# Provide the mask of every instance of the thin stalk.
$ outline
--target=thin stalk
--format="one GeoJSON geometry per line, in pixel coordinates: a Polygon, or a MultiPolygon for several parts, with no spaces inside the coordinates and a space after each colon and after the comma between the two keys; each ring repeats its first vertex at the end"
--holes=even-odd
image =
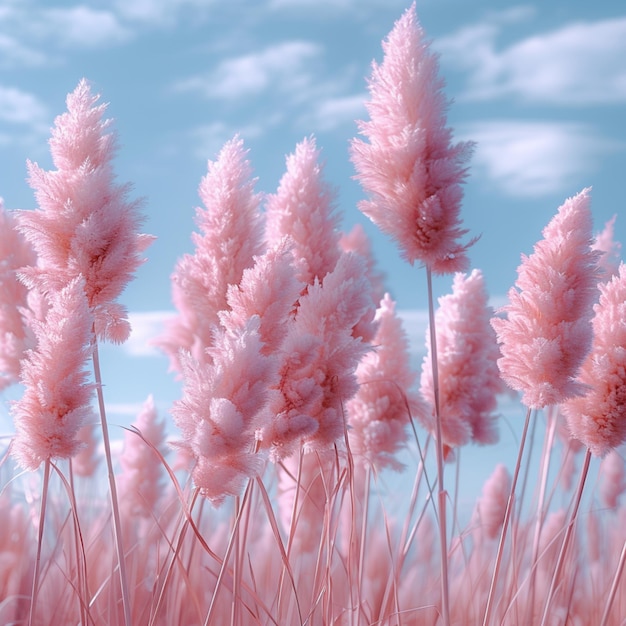
{"type": "Polygon", "coordinates": [[[540,534],[544,521],[546,508],[545,497],[551,457],[555,435],[558,416],[551,406],[551,408],[548,414],[550,419],[547,435],[544,441],[544,447],[542,452],[541,475],[539,483],[539,490],[537,504],[537,510],[535,518],[535,525],[531,561],[531,568],[529,584],[529,599],[528,606],[532,617],[535,595],[535,578],[536,568],[532,567],[537,560],[539,552],[540,534]]]}
{"type": "Polygon", "coordinates": [[[621,553],[620,558],[608,597],[603,614],[600,626],[607,626],[613,601],[614,601],[622,574],[626,563],[626,542],[625,540],[621,553]]]}
{"type": "Polygon", "coordinates": [[[94,331],[94,340],[93,361],[95,381],[101,421],[109,486],[109,493],[113,516],[113,526],[118,564],[125,624],[131,626],[131,605],[125,563],[125,554],[123,544],[122,532],[115,477],[114,474],[108,427],[102,385],[102,379],[99,359],[97,338],[94,331]]]}
{"type": "Polygon", "coordinates": [[[447,494],[444,487],[444,461],[442,429],[440,410],[438,365],[435,318],[431,268],[427,268],[428,305],[431,352],[431,363],[433,378],[434,400],[436,431],[436,457],[439,488],[438,493],[438,515],[440,542],[441,576],[442,612],[443,626],[449,626],[450,622],[447,541],[447,527],[446,518],[447,494]]]}
{"type": "Polygon", "coordinates": [[[369,496],[371,475],[370,474],[371,470],[368,465],[366,472],[363,489],[363,498],[360,540],[359,551],[358,576],[359,621],[363,613],[364,600],[362,596],[363,582],[365,563],[365,554],[367,531],[367,520],[369,513],[369,496]]]}
{"type": "Polygon", "coordinates": [[[527,411],[515,468],[512,478],[511,490],[508,499],[501,533],[494,566],[483,622],[483,626],[488,626],[493,608],[493,604],[495,599],[495,589],[503,557],[505,543],[510,520],[514,506],[515,492],[520,471],[522,459],[532,411],[529,407],[527,411]]]}
{"type": "Polygon", "coordinates": [[[41,570],[41,556],[47,500],[50,472],[50,461],[48,458],[44,465],[44,473],[42,489],[42,494],[39,523],[37,551],[34,571],[28,625],[33,626],[33,622],[39,588],[39,581],[41,570]]]}
{"type": "Polygon", "coordinates": [[[211,619],[215,610],[216,602],[223,579],[226,572],[229,560],[237,541],[238,530],[244,508],[249,498],[252,487],[252,480],[249,480],[244,494],[241,507],[236,511],[236,515],[225,553],[217,580],[215,588],[203,626],[207,626],[211,623],[211,619]]]}
{"type": "Polygon", "coordinates": [[[574,502],[560,551],[548,594],[540,626],[544,626],[548,617],[550,606],[562,571],[570,541],[572,536],[587,476],[591,458],[591,451],[587,449],[583,464],[574,502]]]}

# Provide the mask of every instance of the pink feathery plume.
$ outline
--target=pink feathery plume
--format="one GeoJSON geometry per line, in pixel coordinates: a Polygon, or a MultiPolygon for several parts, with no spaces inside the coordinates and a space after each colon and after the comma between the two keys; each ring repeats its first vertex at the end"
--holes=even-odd
{"type": "Polygon", "coordinates": [[[17,271],[26,265],[33,265],[36,261],[34,250],[17,229],[17,224],[11,213],[5,210],[2,199],[0,197],[0,390],[18,381],[20,373],[20,362],[29,344],[28,323],[24,313],[28,306],[28,290],[18,279],[17,271]]]}
{"type": "Polygon", "coordinates": [[[45,171],[36,164],[28,162],[30,181],[40,208],[33,211],[20,211],[18,215],[20,229],[36,250],[38,257],[38,266],[26,268],[21,274],[27,285],[46,293],[59,290],[79,275],[83,276],[88,303],[95,315],[95,326],[98,337],[121,343],[128,337],[130,329],[125,308],[115,301],[144,260],[141,255],[154,238],[137,232],[143,220],[139,213],[139,202],[127,202],[129,187],[115,184],[112,163],[116,147],[116,134],[109,132],[110,120],[102,120],[107,105],[95,105],[100,97],[92,95],[88,83],[82,79],[74,91],[67,96],[67,112],[56,118],[50,141],[51,152],[56,171],[45,171]]]}
{"type": "Polygon", "coordinates": [[[232,330],[216,329],[211,348],[207,348],[209,358],[201,362],[195,361],[189,353],[182,352],[180,356],[184,383],[183,398],[174,404],[172,411],[173,418],[182,432],[182,440],[179,445],[186,449],[195,460],[192,475],[203,496],[218,506],[229,495],[240,495],[246,480],[258,474],[264,461],[256,452],[256,432],[267,420],[266,408],[269,391],[276,383],[276,358],[262,354],[263,345],[259,332],[260,319],[254,315],[243,327],[232,330]]]}
{"type": "Polygon", "coordinates": [[[595,239],[592,245],[592,249],[603,253],[598,262],[601,272],[600,280],[605,281],[618,273],[621,256],[621,243],[614,240],[614,227],[617,216],[615,214],[610,220],[606,222],[604,229],[596,235],[595,239]]]}
{"type": "Polygon", "coordinates": [[[302,283],[296,279],[292,263],[291,246],[288,238],[284,238],[261,256],[255,257],[254,265],[244,270],[240,283],[228,287],[227,298],[228,308],[218,314],[222,327],[229,331],[244,327],[252,316],[258,315],[260,322],[259,331],[263,345],[262,352],[267,355],[279,352],[285,337],[303,287],[302,283]]]}
{"type": "Polygon", "coordinates": [[[572,435],[590,449],[594,455],[603,456],[626,441],[626,265],[621,263],[618,274],[607,282],[600,284],[600,300],[594,307],[595,314],[592,321],[593,333],[593,342],[591,350],[582,366],[577,383],[585,392],[582,396],[572,398],[563,403],[561,408],[567,420],[572,435]]]}
{"type": "Polygon", "coordinates": [[[597,263],[600,253],[592,250],[592,223],[589,190],[585,190],[566,201],[543,231],[544,238],[535,245],[534,252],[529,257],[523,256],[515,286],[509,290],[509,304],[498,311],[507,317],[496,317],[491,321],[500,343],[502,356],[497,362],[503,379],[512,388],[523,393],[522,401],[528,408],[539,408],[558,403],[584,392],[584,385],[576,381],[578,371],[591,346],[592,332],[590,323],[599,274],[597,263]]]}
{"type": "Polygon", "coordinates": [[[193,254],[185,254],[178,262],[172,277],[172,296],[179,315],[167,324],[165,333],[157,343],[169,355],[171,368],[180,373],[179,351],[190,351],[197,362],[207,359],[205,349],[212,344],[214,327],[218,322],[218,312],[228,308],[227,299],[228,285],[239,284],[244,270],[253,265],[253,257],[262,253],[263,228],[259,209],[260,195],[254,192],[255,179],[251,178],[252,172],[243,141],[237,135],[223,146],[215,162],[208,162],[208,171],[199,186],[199,194],[205,208],[196,208],[196,223],[201,232],[191,234],[195,249],[193,254]]]}
{"type": "Polygon", "coordinates": [[[300,299],[294,323],[289,326],[288,333],[282,348],[283,354],[279,368],[279,382],[269,404],[271,423],[260,432],[263,447],[269,448],[272,459],[280,460],[290,456],[304,444],[309,449],[325,449],[344,437],[345,432],[344,405],[358,389],[355,371],[359,361],[368,348],[356,330],[371,305],[370,286],[367,280],[365,263],[358,255],[343,254],[334,270],[325,276],[322,282],[316,281],[300,299]]]}
{"type": "Polygon", "coordinates": [[[619,499],[626,490],[626,463],[624,459],[617,450],[611,450],[603,459],[600,466],[600,474],[601,478],[600,485],[600,496],[603,503],[608,507],[612,509],[617,509],[619,499]]]}
{"type": "Polygon", "coordinates": [[[367,275],[372,287],[372,296],[376,305],[384,298],[386,293],[385,286],[385,274],[377,269],[376,264],[371,247],[371,243],[363,227],[359,224],[355,224],[349,233],[342,233],[339,242],[339,247],[344,252],[352,252],[361,255],[365,260],[367,268],[367,275]]]}
{"type": "Polygon", "coordinates": [[[420,395],[411,389],[417,376],[411,369],[406,337],[401,320],[395,315],[395,304],[387,293],[376,312],[377,330],[372,343],[374,348],[364,355],[355,371],[359,387],[356,395],[345,404],[350,427],[348,432],[351,450],[355,456],[379,467],[390,466],[398,470],[402,467],[394,457],[406,440],[408,423],[414,418],[422,419],[427,409],[420,395]]]}
{"type": "Polygon", "coordinates": [[[72,457],[72,468],[74,475],[88,478],[93,476],[102,457],[99,453],[98,448],[99,441],[96,435],[96,430],[99,426],[95,423],[86,423],[77,431],[77,438],[82,444],[77,454],[72,457]]]}
{"type": "Polygon", "coordinates": [[[359,203],[360,210],[397,242],[405,259],[412,264],[418,260],[435,273],[447,273],[464,270],[470,264],[465,250],[474,242],[463,245],[458,240],[468,232],[461,228],[460,213],[462,187],[467,171],[465,164],[470,157],[472,146],[468,143],[451,144],[452,132],[446,125],[446,111],[448,104],[443,92],[443,80],[438,77],[438,59],[430,51],[413,4],[396,23],[383,45],[384,57],[382,64],[373,63],[372,74],[369,84],[370,101],[365,104],[371,120],[359,122],[359,131],[368,141],[357,139],[352,141],[351,156],[357,172],[357,178],[371,198],[359,203]]]}
{"type": "Polygon", "coordinates": [[[51,305],[45,323],[35,323],[33,328],[37,341],[37,347],[27,352],[22,368],[21,381],[25,388],[22,398],[15,402],[11,410],[17,431],[11,452],[24,469],[36,470],[43,461],[58,458],[69,458],[76,454],[82,445],[77,434],[85,419],[92,416],[91,402],[94,385],[88,382],[88,372],[84,369],[85,361],[91,356],[93,318],[86,296],[83,278],[76,278],[60,291],[51,292],[51,305]]]}
{"type": "Polygon", "coordinates": [[[291,237],[297,279],[306,285],[313,284],[316,278],[322,280],[327,273],[333,270],[340,255],[339,247],[338,217],[334,211],[334,193],[323,178],[323,169],[319,162],[319,151],[314,138],[305,139],[296,146],[295,152],[286,158],[286,172],[282,177],[276,194],[268,196],[266,208],[267,219],[266,236],[268,242],[273,245],[286,236],[291,237]]]}
{"type": "Polygon", "coordinates": [[[120,490],[120,501],[130,515],[143,517],[149,517],[153,512],[162,492],[162,481],[164,469],[158,454],[151,448],[149,443],[164,456],[166,452],[165,445],[165,421],[159,419],[157,410],[151,394],[145,402],[133,425],[142,436],[130,431],[125,432],[123,452],[120,456],[120,464],[122,468],[122,473],[118,478],[120,490]]]}
{"type": "Polygon", "coordinates": [[[482,490],[482,494],[477,503],[476,511],[477,521],[486,536],[491,539],[496,539],[503,524],[508,500],[511,488],[511,477],[505,465],[499,463],[492,474],[485,483],[482,490]]]}
{"type": "MultiPolygon", "coordinates": [[[[505,390],[496,365],[499,354],[495,333],[489,324],[493,312],[488,303],[488,296],[481,271],[475,269],[468,275],[455,273],[452,293],[439,298],[439,307],[435,315],[438,356],[440,414],[444,444],[450,447],[462,446],[471,441],[483,444],[495,443],[498,438],[495,411],[497,407],[496,395],[505,390]]],[[[420,385],[422,395],[432,408],[435,404],[430,338],[427,331],[428,353],[423,361],[420,385]]],[[[434,433],[434,407],[429,412],[425,425],[434,433]]]]}

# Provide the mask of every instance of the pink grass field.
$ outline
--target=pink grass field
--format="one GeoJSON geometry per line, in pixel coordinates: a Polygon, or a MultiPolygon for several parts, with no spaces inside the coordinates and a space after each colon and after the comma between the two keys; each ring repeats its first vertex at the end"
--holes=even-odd
{"type": "Polygon", "coordinates": [[[37,209],[20,211],[0,207],[0,391],[15,384],[22,396],[8,404],[16,434],[0,441],[0,625],[362,626],[455,625],[623,626],[626,622],[626,270],[609,221],[602,233],[594,233],[589,188],[556,207],[532,253],[523,258],[504,308],[492,310],[481,270],[469,267],[474,236],[462,226],[463,189],[473,144],[453,142],[436,54],[431,52],[413,5],[397,21],[369,78],[368,120],[361,120],[349,152],[365,197],[358,208],[397,243],[401,256],[428,278],[429,323],[421,372],[412,369],[407,335],[361,228],[343,233],[314,136],[304,139],[287,158],[285,172],[274,194],[260,194],[243,138],[235,135],[209,164],[200,186],[192,253],[180,257],[170,279],[176,313],[155,343],[167,355],[182,392],[166,420],[150,396],[121,443],[110,439],[99,353],[102,342],[123,343],[131,333],[127,310],[118,300],[154,238],[141,232],[143,203],[131,198],[131,186],[117,182],[113,164],[118,140],[98,95],[82,79],[51,131],[52,171],[27,163],[37,209]],[[516,405],[522,429],[517,458],[495,466],[468,516],[458,509],[465,445],[498,446],[503,399],[516,405]],[[432,275],[450,275],[450,293],[433,302],[432,275]]]}

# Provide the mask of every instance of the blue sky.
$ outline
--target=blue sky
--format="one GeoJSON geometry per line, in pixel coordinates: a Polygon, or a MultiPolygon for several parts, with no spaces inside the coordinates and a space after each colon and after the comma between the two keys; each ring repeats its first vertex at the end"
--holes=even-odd
{"type": "MultiPolygon", "coordinates": [[[[361,195],[348,154],[348,142],[356,133],[355,119],[365,117],[366,80],[372,59],[381,60],[380,43],[409,4],[407,0],[90,0],[80,3],[57,0],[0,0],[0,193],[7,208],[33,208],[33,194],[25,180],[27,158],[51,168],[46,142],[54,117],[65,110],[65,96],[85,76],[109,106],[121,143],[115,166],[119,181],[133,183],[133,197],[145,197],[146,231],[159,237],[148,253],[148,261],[122,298],[132,312],[136,333],[128,346],[103,348],[105,390],[114,419],[126,422],[150,392],[164,411],[179,394],[163,358],[146,352],[145,340],[170,306],[169,276],[179,255],[189,250],[198,183],[223,143],[239,131],[249,149],[260,191],[273,193],[284,168],[284,158],[302,138],[313,133],[323,151],[327,180],[338,188],[337,204],[346,230],[359,221],[371,236],[380,268],[386,273],[390,292],[405,315],[418,352],[422,341],[426,304],[424,271],[401,262],[397,249],[355,209],[361,195]]],[[[489,0],[422,0],[417,3],[418,16],[439,55],[448,97],[454,100],[448,118],[457,138],[477,141],[465,194],[462,218],[471,235],[482,235],[470,252],[473,267],[481,268],[495,303],[501,303],[514,280],[521,253],[530,253],[542,230],[564,200],[591,185],[596,230],[617,212],[616,239],[626,242],[626,225],[622,186],[626,156],[626,7],[622,1],[582,2],[575,0],[523,3],[489,0]]],[[[451,277],[437,280],[437,293],[449,291],[451,277]]]]}

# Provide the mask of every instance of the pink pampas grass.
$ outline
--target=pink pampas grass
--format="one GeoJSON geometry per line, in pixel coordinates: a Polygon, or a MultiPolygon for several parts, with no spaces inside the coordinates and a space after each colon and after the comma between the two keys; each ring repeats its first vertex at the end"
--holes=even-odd
{"type": "Polygon", "coordinates": [[[124,438],[124,450],[120,457],[122,472],[119,481],[120,504],[131,517],[150,517],[155,510],[163,491],[163,467],[157,454],[165,455],[165,421],[159,419],[152,394],[146,400],[133,425],[138,432],[126,431],[124,438]]]}
{"type": "Polygon", "coordinates": [[[17,229],[17,224],[11,213],[5,210],[2,199],[0,197],[0,390],[18,381],[20,372],[20,362],[28,345],[28,333],[27,322],[22,311],[27,307],[28,289],[18,280],[17,271],[22,267],[34,264],[36,260],[34,250],[17,229]]]}
{"type": "Polygon", "coordinates": [[[351,450],[357,459],[364,460],[381,468],[388,465],[397,469],[401,468],[395,456],[406,440],[407,427],[411,419],[422,418],[427,409],[419,394],[411,389],[417,377],[410,367],[407,339],[400,320],[395,313],[395,304],[387,293],[376,312],[377,331],[372,343],[374,349],[364,355],[356,370],[356,375],[359,386],[357,393],[346,405],[350,428],[348,432],[351,450]]]}
{"type": "Polygon", "coordinates": [[[505,465],[499,463],[492,474],[485,483],[482,490],[482,494],[477,503],[475,514],[476,516],[476,523],[479,524],[484,533],[489,539],[497,539],[505,517],[505,513],[511,488],[511,477],[505,465]]]}
{"type": "Polygon", "coordinates": [[[603,456],[626,440],[626,265],[621,263],[619,273],[606,283],[600,285],[601,293],[599,303],[594,307],[595,313],[593,320],[593,343],[591,351],[582,367],[578,383],[585,391],[585,395],[568,400],[562,406],[562,410],[567,419],[572,435],[590,449],[594,455],[603,456]]]}
{"type": "MultiPolygon", "coordinates": [[[[278,393],[272,396],[270,402],[271,423],[262,431],[263,447],[270,447],[272,459],[279,460],[288,457],[304,444],[310,449],[326,449],[345,436],[344,404],[357,390],[355,371],[359,361],[367,349],[360,333],[361,323],[372,305],[365,264],[359,255],[343,254],[332,272],[328,273],[320,284],[317,280],[300,299],[294,323],[290,326],[282,349],[284,354],[279,367],[278,393]]],[[[367,334],[373,333],[370,327],[367,334]]]]}
{"type": "Polygon", "coordinates": [[[205,207],[196,209],[196,221],[201,233],[193,233],[194,253],[184,255],[178,262],[172,277],[172,297],[179,314],[167,324],[165,334],[158,340],[158,344],[169,356],[171,369],[180,372],[179,350],[190,351],[195,359],[200,362],[207,359],[205,349],[213,344],[213,330],[218,321],[218,312],[228,308],[227,299],[228,285],[239,284],[244,270],[253,265],[253,257],[262,253],[262,224],[259,210],[260,196],[254,192],[255,179],[251,177],[252,171],[242,139],[236,136],[223,146],[216,160],[208,163],[208,171],[199,186],[199,194],[205,207]]]}
{"type": "Polygon", "coordinates": [[[597,266],[599,253],[591,250],[592,239],[591,235],[592,223],[589,190],[585,190],[565,202],[543,232],[544,238],[535,245],[534,252],[529,257],[523,256],[515,286],[509,290],[509,303],[498,312],[506,313],[506,318],[493,318],[492,323],[501,345],[502,356],[497,362],[503,378],[510,387],[523,393],[522,402],[530,408],[541,408],[583,393],[585,387],[575,380],[580,367],[591,345],[592,336],[590,323],[599,273],[597,266]]]}
{"type": "Polygon", "coordinates": [[[390,235],[398,244],[405,259],[411,263],[419,260],[434,273],[447,273],[465,270],[469,263],[466,252],[471,243],[463,245],[457,240],[468,232],[462,228],[459,215],[462,196],[461,184],[467,175],[465,165],[471,153],[471,144],[465,143],[451,144],[451,130],[447,128],[445,112],[448,104],[443,93],[443,80],[439,78],[437,57],[430,52],[413,4],[396,23],[383,45],[384,59],[381,65],[374,63],[369,84],[370,101],[365,104],[371,120],[359,123],[360,132],[369,142],[357,139],[352,142],[351,152],[358,179],[370,198],[361,202],[358,207],[383,231],[390,235]]]}
{"type": "Polygon", "coordinates": [[[143,220],[138,212],[139,202],[127,202],[129,187],[115,184],[111,162],[115,152],[115,135],[108,131],[111,120],[102,120],[107,105],[95,105],[100,97],[92,95],[88,83],[83,79],[73,92],[67,96],[67,112],[57,117],[50,141],[52,158],[57,170],[45,171],[36,164],[29,162],[30,183],[34,190],[39,206],[37,211],[19,211],[19,227],[38,253],[38,265],[21,271],[26,284],[45,293],[59,290],[79,275],[83,277],[88,303],[95,316],[95,327],[98,337],[121,343],[129,336],[130,328],[124,307],[115,301],[144,260],[140,256],[154,238],[136,233],[143,220]]]}
{"type": "Polygon", "coordinates": [[[263,464],[262,458],[256,454],[256,431],[262,427],[267,417],[265,410],[269,390],[275,382],[276,368],[275,359],[262,354],[262,342],[259,335],[259,317],[253,316],[244,327],[228,331],[223,330],[216,331],[212,347],[207,349],[209,359],[197,363],[189,353],[180,354],[184,384],[183,398],[174,404],[172,415],[182,432],[183,439],[179,444],[193,456],[195,464],[192,470],[193,479],[203,495],[216,505],[221,504],[227,495],[240,495],[246,480],[258,474],[263,464]]]}
{"type": "Polygon", "coordinates": [[[296,270],[296,276],[304,285],[313,284],[316,278],[322,280],[326,274],[334,269],[340,254],[339,247],[338,218],[333,208],[334,193],[323,178],[323,168],[319,162],[320,153],[314,138],[305,139],[295,147],[295,152],[286,158],[286,173],[281,178],[277,193],[268,197],[266,210],[267,216],[266,236],[269,243],[274,244],[280,241],[284,236],[289,236],[293,243],[293,253],[296,270]]]}
{"type": "Polygon", "coordinates": [[[84,368],[85,361],[91,356],[93,346],[91,342],[93,320],[84,291],[84,281],[79,278],[71,281],[62,291],[51,293],[51,307],[45,322],[33,325],[38,347],[29,351],[23,363],[21,379],[26,388],[23,396],[11,407],[17,433],[13,443],[12,453],[22,467],[32,470],[37,469],[43,461],[60,458],[70,458],[78,452],[82,445],[77,434],[85,419],[92,416],[91,403],[94,385],[87,382],[88,373],[84,368]]]}
{"type": "MultiPolygon", "coordinates": [[[[482,444],[496,443],[498,437],[495,411],[497,406],[496,395],[504,390],[498,373],[497,360],[499,353],[494,332],[489,323],[492,312],[482,274],[479,270],[474,270],[468,275],[457,273],[454,278],[452,293],[440,298],[435,323],[438,349],[439,397],[443,439],[446,446],[455,447],[467,444],[470,440],[482,444]]],[[[434,388],[429,335],[427,332],[427,346],[429,351],[423,361],[420,387],[423,397],[434,407],[434,388]]],[[[434,408],[431,408],[432,417],[424,421],[434,434],[434,408]]]]}

